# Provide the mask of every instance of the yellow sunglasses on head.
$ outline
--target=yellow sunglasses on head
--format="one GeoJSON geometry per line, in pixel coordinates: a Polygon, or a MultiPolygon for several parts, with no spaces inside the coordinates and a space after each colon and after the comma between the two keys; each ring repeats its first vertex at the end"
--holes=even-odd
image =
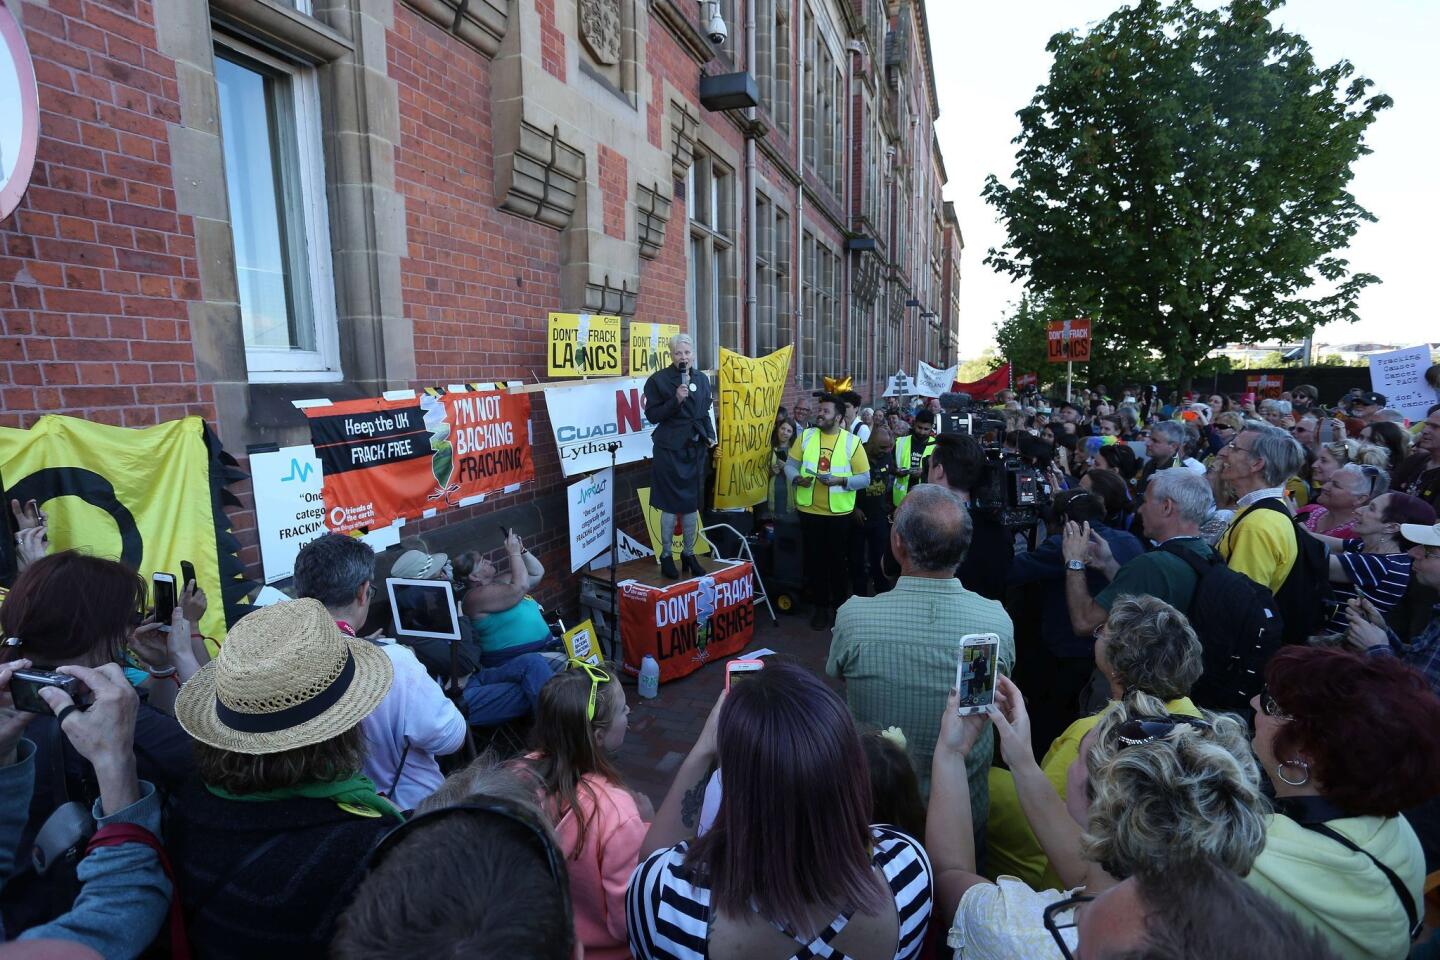
{"type": "Polygon", "coordinates": [[[591,680],[591,685],[587,710],[587,722],[594,722],[597,694],[600,684],[610,682],[612,677],[606,670],[580,659],[571,658],[568,663],[568,667],[582,669],[591,680]]]}

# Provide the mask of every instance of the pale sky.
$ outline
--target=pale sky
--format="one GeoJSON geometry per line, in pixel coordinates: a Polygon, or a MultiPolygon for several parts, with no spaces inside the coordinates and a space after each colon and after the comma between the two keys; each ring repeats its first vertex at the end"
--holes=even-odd
{"type": "MultiPolygon", "coordinates": [[[[1347,254],[1353,269],[1375,273],[1384,281],[1361,294],[1359,322],[1321,328],[1316,337],[1321,342],[1379,341],[1405,346],[1440,337],[1440,311],[1436,307],[1436,234],[1440,227],[1440,185],[1435,174],[1440,147],[1440,82],[1435,75],[1434,38],[1440,34],[1440,3],[1435,0],[1293,0],[1272,17],[1308,39],[1321,66],[1346,58],[1396,102],[1369,129],[1366,141],[1374,153],[1357,161],[1351,192],[1379,221],[1362,225],[1347,254]]],[[[1044,48],[1051,34],[1099,21],[1121,5],[1120,0],[1023,0],[1006,3],[971,3],[960,0],[929,0],[927,6],[941,113],[937,131],[949,179],[944,196],[955,202],[966,244],[962,264],[960,356],[972,358],[992,343],[994,326],[1023,288],[982,263],[988,249],[1005,239],[992,209],[979,195],[985,176],[992,172],[1007,182],[1014,167],[1014,138],[1020,127],[1015,115],[1047,77],[1050,59],[1044,48]]],[[[1200,0],[1207,9],[1222,5],[1211,0],[1200,0]]]]}

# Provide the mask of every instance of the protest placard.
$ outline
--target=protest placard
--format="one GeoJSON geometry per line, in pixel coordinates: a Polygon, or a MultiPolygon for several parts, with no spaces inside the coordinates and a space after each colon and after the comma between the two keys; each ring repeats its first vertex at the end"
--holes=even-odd
{"type": "Polygon", "coordinates": [[[612,376],[621,373],[621,319],[617,316],[560,313],[552,312],[548,316],[547,339],[547,375],[551,377],[612,376]]]}
{"type": "Polygon", "coordinates": [[[1437,402],[1436,392],[1424,380],[1425,371],[1432,365],[1431,353],[1428,344],[1409,348],[1370,354],[1368,358],[1372,390],[1387,396],[1386,406],[1402,413],[1408,420],[1417,421],[1425,418],[1427,409],[1437,402]]]}
{"type": "Polygon", "coordinates": [[[1247,392],[1254,393],[1258,399],[1278,399],[1283,391],[1283,374],[1251,374],[1246,376],[1246,386],[1247,392]]]}
{"type": "Polygon", "coordinates": [[[595,642],[595,630],[591,619],[586,620],[564,632],[562,637],[569,659],[589,663],[594,666],[603,666],[603,659],[595,642]]]}
{"type": "Polygon", "coordinates": [[[771,437],[786,383],[793,346],[787,346],[756,360],[722,348],[719,372],[718,404],[718,457],[716,471],[714,506],[718,509],[747,507],[765,500],[770,479],[771,437]]]}
{"type": "Polygon", "coordinates": [[[335,532],[386,526],[398,518],[416,518],[427,510],[453,507],[466,498],[497,492],[535,478],[529,435],[529,395],[488,391],[465,391],[441,394],[437,391],[391,399],[373,398],[305,407],[315,451],[322,467],[326,527],[335,532]]]}
{"type": "Polygon", "coordinates": [[[613,470],[607,468],[567,486],[571,566],[572,572],[579,569],[599,553],[609,548],[613,523],[613,470]]]}
{"type": "Polygon", "coordinates": [[[629,327],[629,371],[632,376],[647,376],[670,365],[669,339],[680,332],[680,326],[669,324],[645,323],[632,321],[629,327]]]}
{"type": "Polygon", "coordinates": [[[949,392],[958,371],[958,365],[945,368],[934,367],[923,361],[919,361],[917,373],[915,380],[915,391],[917,395],[929,397],[936,397],[949,392]]]}
{"type": "MultiPolygon", "coordinates": [[[[636,494],[641,507],[650,546],[655,556],[661,553],[661,511],[650,503],[650,487],[638,487],[636,494]]],[[[669,545],[672,555],[678,556],[683,550],[683,536],[679,530],[681,518],[677,518],[676,528],[669,531],[669,545]]],[[[702,528],[697,534],[694,553],[698,555],[709,553],[711,549],[702,528]]],[[[703,526],[700,515],[695,513],[697,526],[703,526]]]]}
{"type": "Polygon", "coordinates": [[[886,391],[881,396],[886,397],[915,396],[915,383],[904,370],[900,370],[889,378],[886,391]]]}
{"type": "Polygon", "coordinates": [[[563,474],[568,478],[610,465],[610,444],[618,444],[615,462],[622,465],[650,458],[653,453],[652,435],[655,427],[643,416],[643,377],[605,380],[576,386],[548,388],[544,391],[549,418],[558,451],[563,474]]]}

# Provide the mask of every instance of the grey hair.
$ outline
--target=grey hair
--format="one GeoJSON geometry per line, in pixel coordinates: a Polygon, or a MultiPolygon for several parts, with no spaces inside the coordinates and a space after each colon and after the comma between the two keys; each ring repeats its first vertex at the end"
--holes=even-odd
{"type": "Polygon", "coordinates": [[[1187,439],[1188,434],[1183,425],[1175,421],[1168,420],[1155,423],[1150,427],[1151,438],[1158,437],[1178,447],[1183,447],[1187,439]]]}
{"type": "Polygon", "coordinates": [[[537,798],[544,793],[544,783],[526,767],[506,765],[501,757],[492,749],[488,749],[471,763],[450,775],[433,794],[421,802],[415,811],[417,815],[462,804],[479,795],[505,799],[531,812],[539,822],[550,824],[550,820],[537,804],[537,798]]]}
{"type": "Polygon", "coordinates": [[[895,530],[914,565],[928,572],[954,571],[964,559],[970,545],[972,526],[965,501],[945,485],[927,483],[912,489],[896,512],[895,530]]]}
{"type": "Polygon", "coordinates": [[[1333,458],[1343,465],[1351,463],[1376,466],[1386,470],[1391,466],[1388,449],[1380,445],[1368,443],[1352,437],[1323,443],[1322,447],[1330,452],[1333,458]]]}
{"type": "Polygon", "coordinates": [[[1208,729],[1180,722],[1164,737],[1145,743],[1122,746],[1116,729],[1128,719],[1167,717],[1165,701],[1134,690],[1101,714],[1086,761],[1092,798],[1089,823],[1082,840],[1082,854],[1120,879],[1136,874],[1155,877],[1206,857],[1239,876],[1245,876],[1264,846],[1269,805],[1261,791],[1260,775],[1245,724],[1233,715],[1200,711],[1208,729]]]}
{"type": "Polygon", "coordinates": [[[1331,475],[1330,483],[1342,475],[1346,478],[1345,485],[1353,494],[1364,498],[1367,502],[1389,491],[1391,480],[1389,473],[1382,467],[1352,462],[1343,465],[1331,475]],[[1364,470],[1364,466],[1371,466],[1378,474],[1372,479],[1364,470]]]}
{"type": "Polygon", "coordinates": [[[1397,423],[1403,426],[1405,419],[1404,414],[1397,410],[1387,407],[1378,411],[1373,415],[1372,420],[1376,421],[1397,423]]]}
{"type": "Polygon", "coordinates": [[[294,562],[293,585],[295,598],[316,598],[330,610],[346,607],[354,601],[362,583],[375,580],[375,555],[373,549],[361,540],[342,534],[328,533],[305,545],[300,551],[294,562]]]}
{"type": "Polygon", "coordinates": [[[1169,499],[1174,503],[1181,518],[1197,525],[1202,524],[1215,508],[1214,494],[1205,476],[1183,468],[1156,471],[1146,487],[1145,496],[1149,498],[1169,499]]]}
{"type": "Polygon", "coordinates": [[[1185,615],[1167,602],[1149,595],[1123,595],[1113,604],[1101,639],[1106,659],[1118,674],[1117,678],[1125,689],[1141,691],[1165,701],[1186,697],[1203,672],[1203,650],[1195,632],[1185,615]]]}
{"type": "Polygon", "coordinates": [[[681,332],[670,337],[668,341],[668,346],[672,349],[681,344],[687,344],[691,346],[692,350],[694,349],[694,341],[691,335],[687,333],[681,332]]]}
{"type": "Polygon", "coordinates": [[[1287,431],[1269,424],[1258,422],[1249,422],[1241,432],[1255,435],[1254,445],[1249,452],[1252,457],[1262,460],[1264,465],[1262,475],[1265,483],[1271,487],[1280,487],[1298,471],[1304,462],[1304,451],[1300,444],[1287,431]]]}
{"type": "Polygon", "coordinates": [[[1282,416],[1290,414],[1293,409],[1291,401],[1273,398],[1264,400],[1260,405],[1260,411],[1271,410],[1282,416]]]}

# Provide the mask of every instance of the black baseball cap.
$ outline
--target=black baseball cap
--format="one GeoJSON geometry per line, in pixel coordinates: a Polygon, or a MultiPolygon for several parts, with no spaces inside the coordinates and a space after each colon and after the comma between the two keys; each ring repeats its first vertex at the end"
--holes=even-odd
{"type": "Polygon", "coordinates": [[[1358,394],[1355,398],[1354,402],[1358,404],[1369,405],[1384,407],[1387,401],[1387,397],[1380,393],[1372,391],[1365,391],[1358,394]]]}

